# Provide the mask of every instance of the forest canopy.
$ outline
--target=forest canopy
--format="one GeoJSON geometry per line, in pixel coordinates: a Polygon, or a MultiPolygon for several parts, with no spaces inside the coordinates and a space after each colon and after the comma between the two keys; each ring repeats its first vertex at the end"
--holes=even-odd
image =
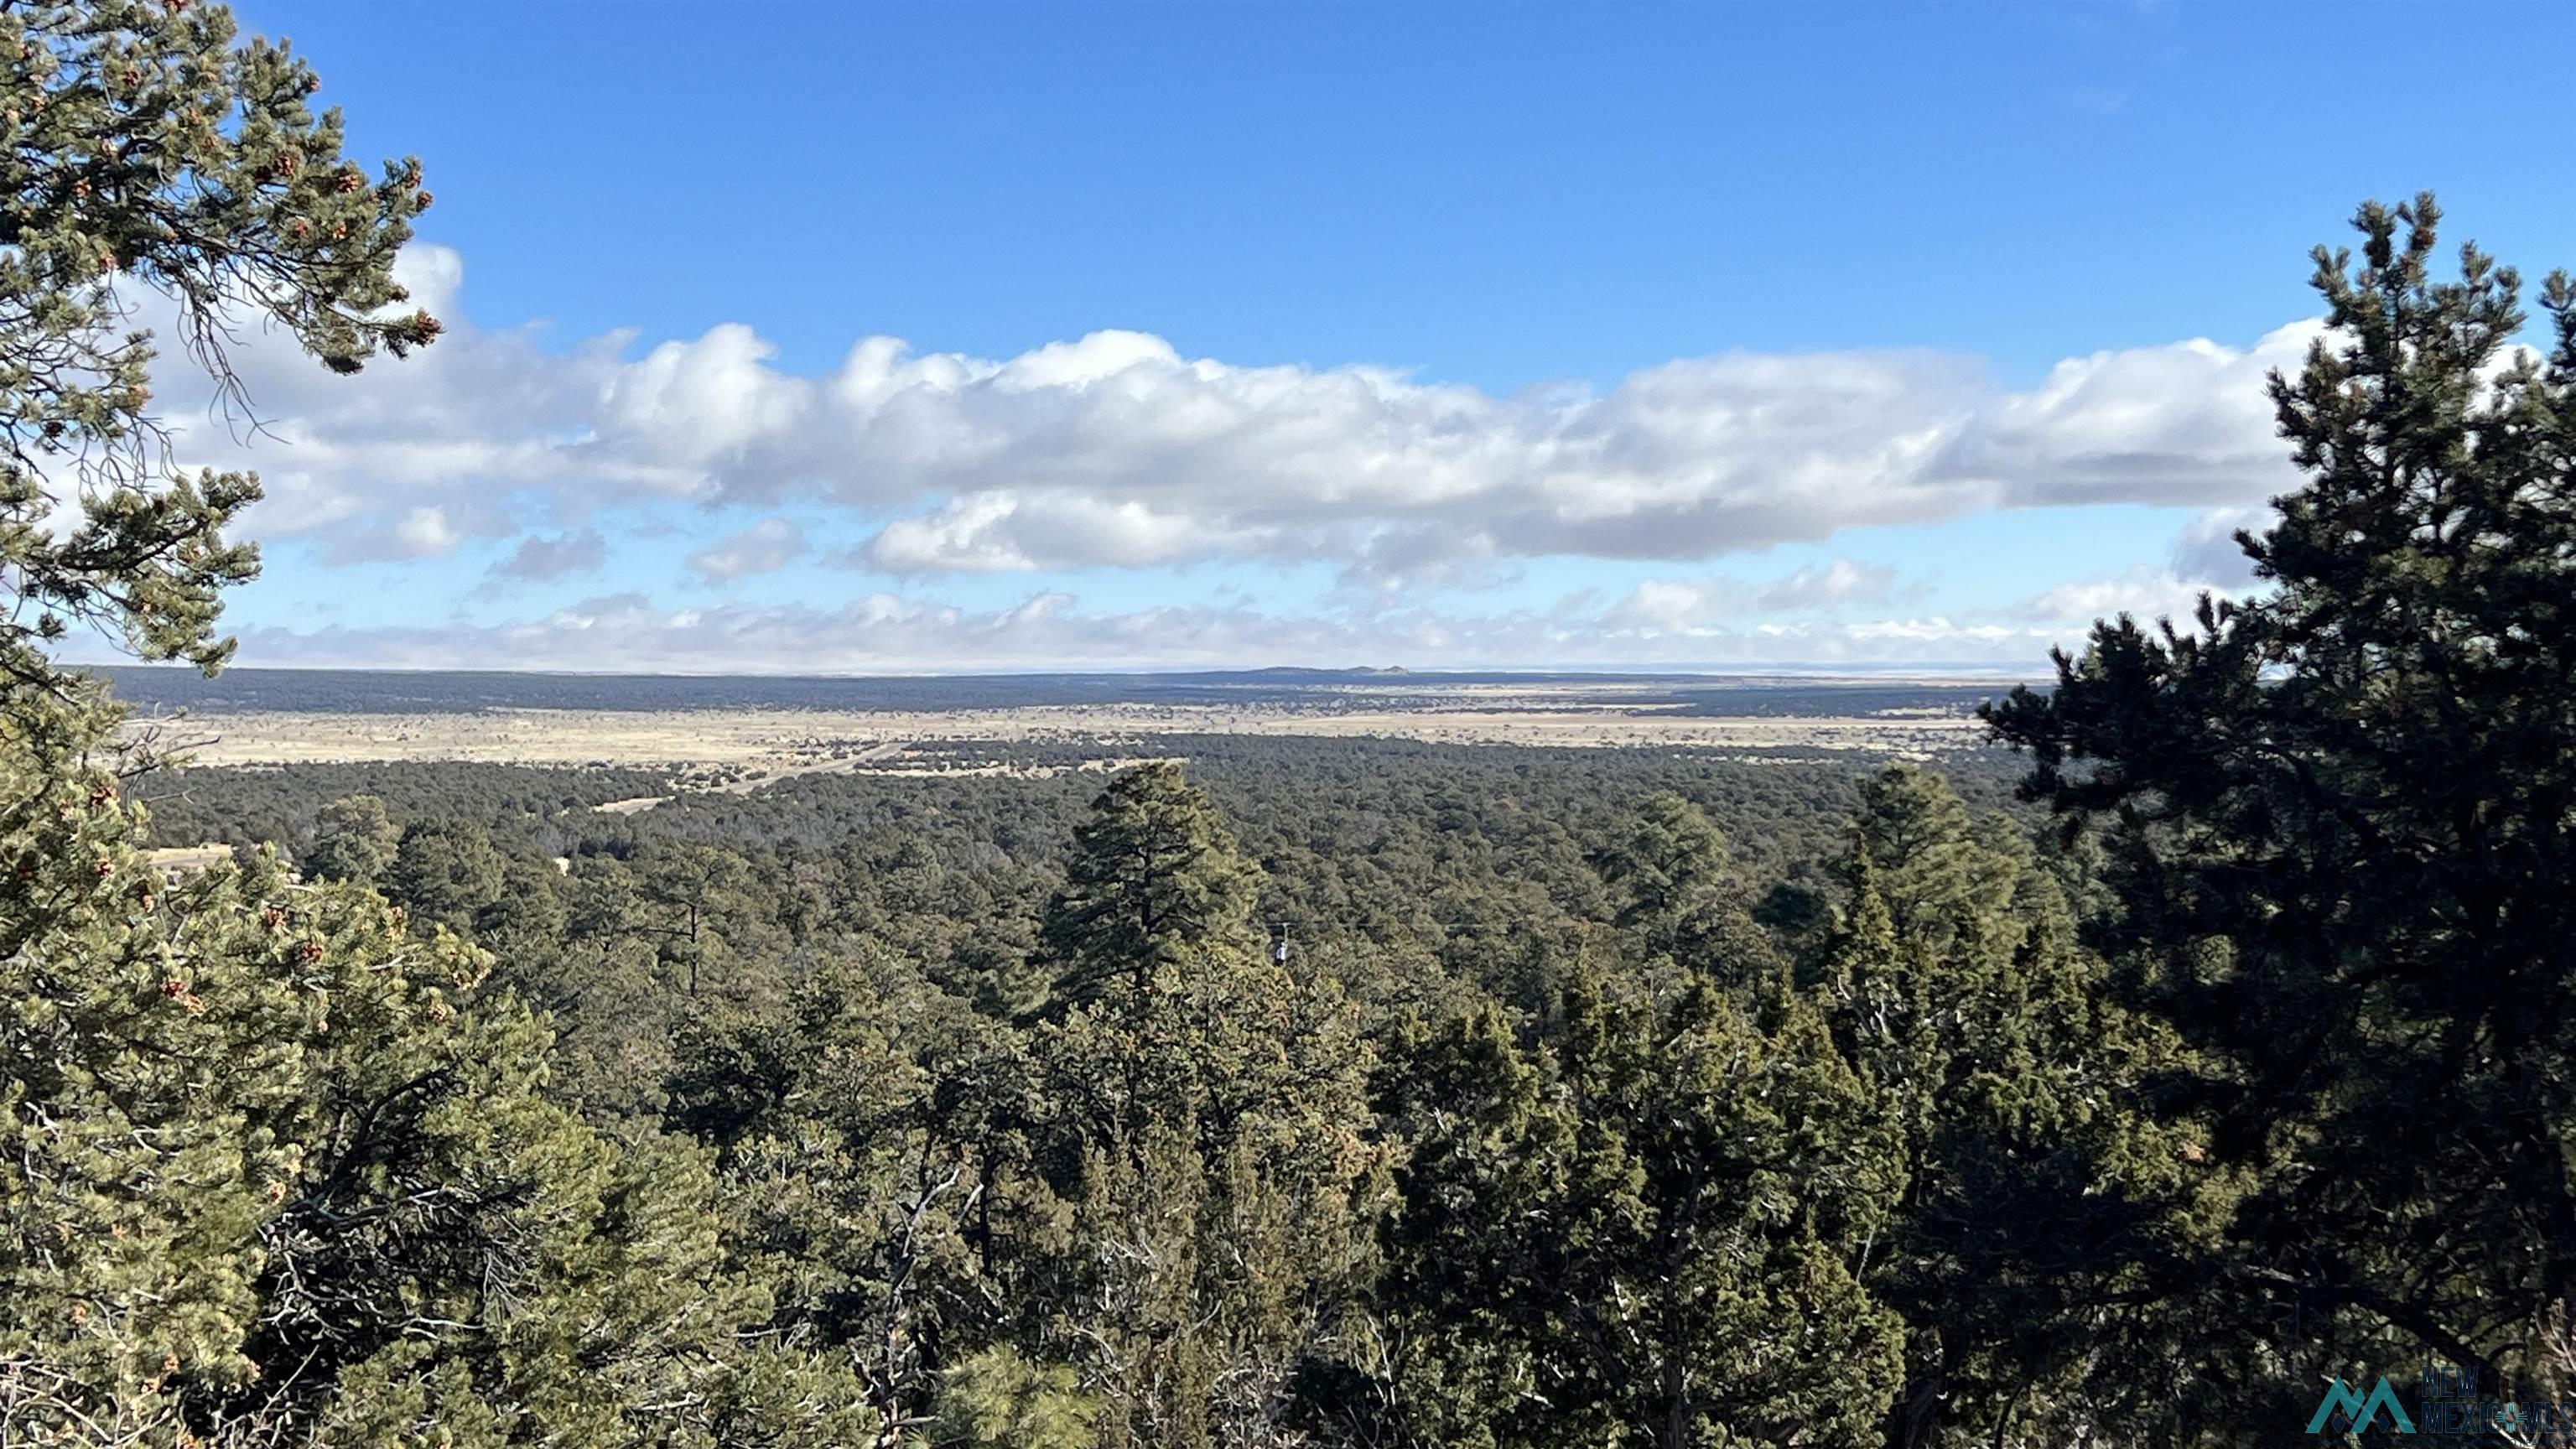
{"type": "Polygon", "coordinates": [[[181,358],[226,380],[225,325],[256,314],[337,372],[435,340],[390,273],[425,193],[415,161],[361,171],[300,58],[238,35],[220,7],[104,0],[0,12],[8,206],[0,267],[0,870],[0,1445],[919,1446],[923,1449],[2215,1445],[2342,1428],[2318,1393],[2435,1360],[2523,1401],[2563,1398],[2576,1371],[2576,870],[2575,285],[2548,277],[2535,347],[2519,275],[2468,246],[2445,262],[2432,198],[2357,212],[2358,248],[2314,255],[2329,328],[2270,395],[2301,484],[2240,539],[2258,583],[2178,621],[2113,620],[1986,716],[2001,749],[1955,767],[1747,763],[1681,753],[1211,740],[1105,780],[824,780],[602,817],[633,776],[441,766],[195,775],[131,746],[113,693],[60,656],[74,627],[101,627],[140,656],[221,668],[220,600],[257,562],[229,533],[258,480],[173,471],[149,423],[152,338],[124,332],[119,288],[154,287],[179,304],[181,358]],[[141,852],[159,820],[241,846],[234,862],[170,881],[141,852]]]}

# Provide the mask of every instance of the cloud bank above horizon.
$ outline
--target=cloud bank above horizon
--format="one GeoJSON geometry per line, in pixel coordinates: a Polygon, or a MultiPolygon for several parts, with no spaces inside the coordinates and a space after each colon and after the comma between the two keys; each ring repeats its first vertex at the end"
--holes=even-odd
{"type": "Polygon", "coordinates": [[[229,427],[194,374],[167,367],[161,403],[186,465],[259,468],[269,491],[246,530],[271,548],[271,574],[230,617],[246,664],[788,671],[1383,663],[1457,665],[1993,662],[2031,669],[2096,614],[2186,612],[2198,590],[2246,584],[2229,536],[2294,480],[2262,389],[2268,371],[2298,366],[2320,325],[2298,320],[2236,345],[2197,338],[2066,357],[2028,388],[2001,387],[1979,357],[1927,351],[1727,352],[1662,362],[1600,387],[1572,383],[1501,395],[1369,363],[1251,365],[1193,356],[1145,331],[1102,330],[990,360],[861,335],[829,371],[796,375],[750,325],[727,322],[684,341],[617,333],[554,346],[538,327],[478,327],[461,307],[464,259],[444,247],[415,245],[402,263],[415,296],[452,327],[425,353],[340,379],[257,334],[236,353],[262,428],[229,427]],[[1964,578],[1938,541],[2013,514],[2045,515],[2086,542],[2021,550],[2028,566],[1964,578]]]}

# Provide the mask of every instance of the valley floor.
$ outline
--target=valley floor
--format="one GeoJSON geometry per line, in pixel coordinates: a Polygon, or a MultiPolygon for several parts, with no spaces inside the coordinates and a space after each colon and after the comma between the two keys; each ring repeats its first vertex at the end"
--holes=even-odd
{"type": "Polygon", "coordinates": [[[1329,708],[1265,703],[1238,705],[1103,704],[925,712],[744,709],[638,710],[513,709],[417,714],[251,711],[146,723],[201,765],[238,767],[305,763],[449,760],[523,764],[609,765],[720,772],[723,786],[747,789],[786,776],[822,771],[884,774],[1010,772],[1056,767],[975,758],[974,744],[1098,747],[1098,765],[1154,756],[1157,737],[1220,734],[1391,738],[1455,744],[1743,749],[1852,749],[1879,755],[1926,757],[1983,743],[1983,726],[1969,713],[1893,709],[1843,716],[1693,715],[1658,705],[1523,693],[1507,697],[1469,696],[1424,703],[1418,693],[1402,702],[1347,697],[1329,708]]]}

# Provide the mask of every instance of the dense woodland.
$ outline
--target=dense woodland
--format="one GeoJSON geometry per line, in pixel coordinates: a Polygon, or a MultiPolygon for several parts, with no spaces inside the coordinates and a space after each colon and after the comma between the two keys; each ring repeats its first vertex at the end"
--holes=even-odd
{"type": "MultiPolygon", "coordinates": [[[[419,919],[436,913],[469,935],[523,909],[550,923],[548,951],[599,936],[595,897],[645,911],[708,909],[695,937],[724,944],[688,998],[775,998],[804,955],[850,936],[903,935],[906,952],[954,993],[1025,1018],[1051,989],[1036,946],[1105,782],[1093,771],[1045,778],[802,776],[751,794],[685,793],[642,815],[601,815],[595,805],[670,785],[637,772],[415,764],[153,772],[132,787],[158,840],[231,842],[244,857],[267,845],[311,877],[373,884],[419,919]]],[[[1639,826],[1639,809],[1684,802],[1743,911],[1789,936],[1817,929],[1832,909],[1867,762],[1847,756],[1761,764],[1698,752],[1433,746],[1400,742],[1211,737],[1191,739],[1187,779],[1250,868],[1246,925],[1274,958],[1284,945],[1298,971],[1328,975],[1366,1011],[1372,1036],[1466,978],[1534,1013],[1552,1009],[1565,954],[1612,949],[1622,906],[1602,864],[1639,826]]],[[[683,978],[666,960],[618,1001],[550,991],[558,1026],[597,1012],[629,1013],[683,978]]],[[[2012,814],[2009,754],[1960,753],[1953,770],[1986,813],[2012,814]]],[[[525,997],[556,973],[544,967],[519,985],[525,997]]],[[[616,927],[641,938],[669,926],[616,927]]]]}
{"type": "Polygon", "coordinates": [[[147,346],[124,336],[104,288],[122,274],[179,299],[189,357],[223,375],[224,317],[283,328],[334,369],[434,341],[389,274],[425,194],[416,162],[358,172],[300,60],[238,39],[220,8],[101,1],[0,10],[8,204],[0,241],[0,863],[0,1445],[931,1446],[935,1449],[2233,1445],[2300,1436],[2325,1384],[2445,1362],[2523,1400],[2562,1397],[2576,1371],[2576,860],[2576,287],[2552,276],[2533,353],[2517,277],[2470,249],[2441,265],[2431,199],[2359,212],[2360,252],[2317,255],[2331,332],[2272,396],[2303,483],[2245,543],[2260,583],[2172,624],[2106,621],[2055,682],[1988,711],[1999,748],[1952,768],[1287,741],[1190,741],[1191,764],[1040,781],[815,779],[611,820],[588,809],[633,778],[457,767],[196,774],[121,740],[115,697],[57,657],[69,629],[104,627],[139,657],[221,668],[220,596],[256,563],[227,533],[257,480],[169,474],[148,419],[147,346]],[[174,886],[139,854],[172,834],[264,845],[174,886]],[[76,494],[87,523],[44,526],[76,494]]]}

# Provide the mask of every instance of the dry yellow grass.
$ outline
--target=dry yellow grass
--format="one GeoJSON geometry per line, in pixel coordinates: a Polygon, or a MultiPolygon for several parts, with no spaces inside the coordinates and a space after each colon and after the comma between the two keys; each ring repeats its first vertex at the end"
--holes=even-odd
{"type": "MultiPolygon", "coordinates": [[[[239,713],[185,722],[175,730],[196,763],[217,767],[319,762],[446,760],[555,765],[592,764],[731,772],[722,789],[746,791],[790,775],[826,771],[920,774],[998,773],[1003,767],[928,763],[905,756],[918,741],[1133,745],[1180,734],[1223,734],[1382,737],[1445,743],[1587,747],[1654,746],[1755,750],[1789,746],[1922,755],[1975,745],[1984,737],[1976,720],[1955,714],[1904,709],[1861,717],[1685,716],[1658,702],[1620,700],[1603,690],[1550,691],[1467,685],[1423,708],[1416,690],[1405,705],[1353,692],[1328,707],[1112,704],[934,712],[769,710],[613,711],[506,710],[471,714],[239,713]]],[[[1096,769],[1125,761],[1132,750],[1091,762],[1096,769]]],[[[641,799],[602,808],[649,809],[641,799]]]]}

